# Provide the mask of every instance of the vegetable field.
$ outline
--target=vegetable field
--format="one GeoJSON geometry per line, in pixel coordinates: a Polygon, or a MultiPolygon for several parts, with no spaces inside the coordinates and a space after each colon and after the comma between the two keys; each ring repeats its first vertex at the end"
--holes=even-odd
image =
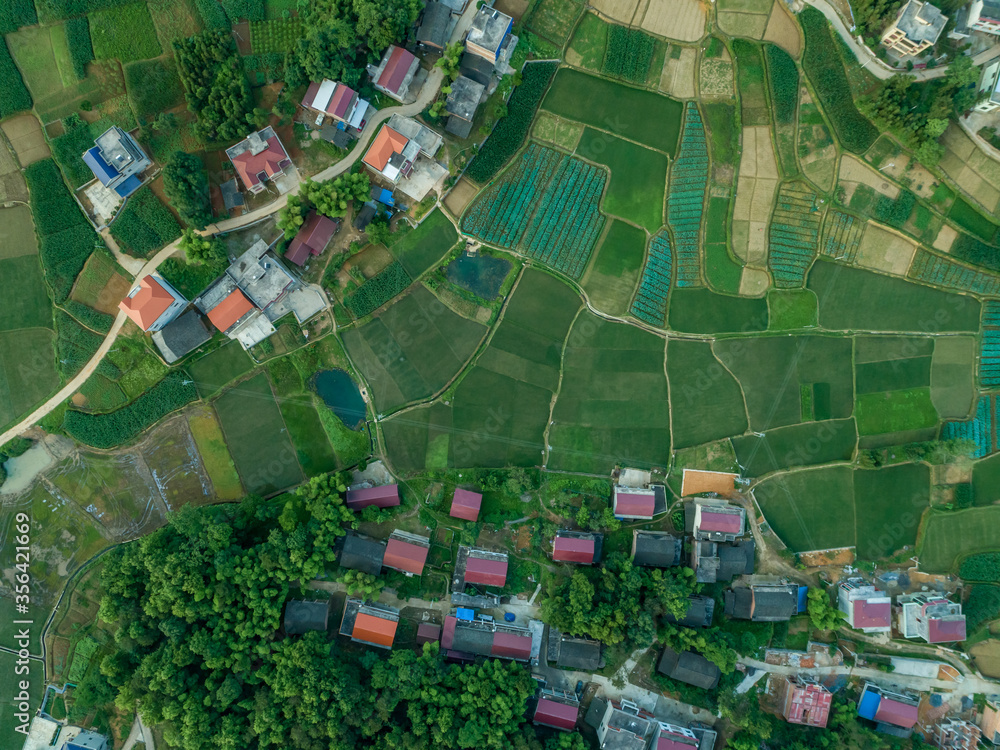
{"type": "Polygon", "coordinates": [[[694,104],[687,104],[684,115],[684,124],[679,152],[670,177],[667,212],[669,224],[673,230],[677,263],[677,287],[701,285],[700,233],[708,183],[708,171],[709,161],[704,128],[699,110],[694,104]]]}
{"type": "Polygon", "coordinates": [[[173,215],[163,204],[155,194],[149,185],[139,190],[130,197],[110,227],[110,232],[127,253],[140,257],[147,256],[180,236],[180,227],[173,215]]]}
{"type": "Polygon", "coordinates": [[[635,83],[645,83],[654,51],[655,41],[652,37],[638,29],[633,29],[613,24],[608,28],[608,41],[603,64],[603,72],[609,75],[624,78],[635,83]]]}
{"type": "Polygon", "coordinates": [[[778,124],[791,124],[795,122],[795,118],[798,95],[799,74],[793,59],[786,51],[773,44],[765,44],[763,49],[766,62],[771,95],[771,101],[775,119],[778,124]]]}
{"type": "Polygon", "coordinates": [[[641,277],[639,288],[631,308],[631,313],[648,324],[660,327],[665,325],[667,307],[672,279],[673,258],[668,234],[663,230],[650,240],[646,264],[641,277]]]}
{"type": "Polygon", "coordinates": [[[822,216],[816,196],[801,183],[785,183],[779,191],[778,200],[769,230],[770,249],[768,263],[778,288],[790,288],[801,287],[805,280],[805,275],[815,255],[822,216]]]}
{"type": "Polygon", "coordinates": [[[865,227],[865,223],[853,215],[831,210],[827,217],[823,230],[823,237],[820,247],[821,254],[839,261],[852,264],[856,259],[865,227]]]}
{"type": "Polygon", "coordinates": [[[957,439],[969,440],[975,443],[974,457],[981,458],[994,452],[999,448],[996,433],[997,423],[1000,407],[1000,402],[993,396],[985,395],[980,398],[977,404],[975,414],[971,419],[959,422],[945,422],[942,431],[942,440],[957,439]]]}
{"type": "Polygon", "coordinates": [[[983,295],[1000,296],[1000,277],[970,268],[947,258],[942,257],[921,248],[915,257],[907,275],[914,279],[944,287],[983,295]]]}
{"type": "Polygon", "coordinates": [[[1000,387],[1000,302],[991,300],[984,303],[983,324],[984,328],[981,342],[980,357],[980,381],[983,387],[988,388],[1000,387]]]}
{"type": "Polygon", "coordinates": [[[346,300],[345,304],[356,318],[361,318],[371,313],[396,296],[402,293],[410,284],[412,280],[403,267],[398,261],[394,261],[377,274],[368,280],[346,300]]]}

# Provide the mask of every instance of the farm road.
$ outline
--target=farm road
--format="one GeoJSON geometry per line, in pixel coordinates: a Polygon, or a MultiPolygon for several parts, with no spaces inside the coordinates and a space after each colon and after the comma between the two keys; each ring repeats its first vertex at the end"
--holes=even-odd
{"type": "MultiPolygon", "coordinates": [[[[350,170],[356,160],[362,155],[379,126],[394,114],[409,116],[418,114],[430,105],[436,99],[443,75],[440,69],[436,68],[431,71],[418,99],[410,105],[386,108],[378,111],[377,115],[369,121],[351,152],[339,162],[313,176],[314,180],[321,181],[332,179],[350,170]]],[[[123,312],[119,312],[110,331],[95,354],[79,373],[45,403],[14,426],[0,434],[0,446],[19,435],[43,418],[76,393],[93,373],[102,359],[113,346],[127,318],[123,312]]],[[[206,235],[235,230],[278,212],[287,203],[287,194],[281,196],[271,204],[236,218],[218,222],[208,227],[201,233],[206,235]]],[[[151,273],[167,258],[179,251],[179,239],[161,249],[135,272],[136,280],[151,273]]],[[[451,42],[459,41],[469,27],[479,7],[471,2],[452,33],[451,42]]],[[[134,269],[135,259],[130,258],[128,271],[134,269]]],[[[115,257],[125,257],[118,252],[115,257]]]]}

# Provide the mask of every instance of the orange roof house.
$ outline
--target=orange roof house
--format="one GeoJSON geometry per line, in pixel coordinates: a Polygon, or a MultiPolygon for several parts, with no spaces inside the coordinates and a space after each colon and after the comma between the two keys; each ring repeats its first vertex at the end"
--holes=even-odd
{"type": "Polygon", "coordinates": [[[146,275],[139,282],[119,304],[119,308],[144,331],[151,332],[160,330],[172,320],[187,305],[187,301],[166,282],[157,276],[146,275]]]}
{"type": "Polygon", "coordinates": [[[397,179],[400,173],[406,175],[414,160],[419,152],[419,145],[409,148],[412,141],[387,125],[383,126],[363,158],[363,162],[378,173],[393,181],[397,179]]]}
{"type": "Polygon", "coordinates": [[[281,174],[291,163],[287,153],[278,137],[272,128],[269,126],[260,131],[252,133],[244,140],[225,151],[245,187],[255,194],[264,190],[264,182],[281,174]]]}
{"type": "Polygon", "coordinates": [[[209,319],[218,330],[225,332],[231,328],[245,315],[255,309],[253,305],[239,289],[235,288],[215,307],[207,313],[209,319]]]}
{"type": "Polygon", "coordinates": [[[349,637],[353,641],[391,650],[398,625],[398,610],[388,606],[376,603],[366,603],[356,598],[347,598],[339,634],[349,637]]]}

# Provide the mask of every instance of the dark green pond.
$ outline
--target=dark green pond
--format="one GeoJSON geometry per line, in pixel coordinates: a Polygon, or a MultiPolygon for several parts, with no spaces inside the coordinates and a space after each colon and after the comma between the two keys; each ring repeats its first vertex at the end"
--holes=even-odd
{"type": "Polygon", "coordinates": [[[349,428],[356,429],[366,418],[366,405],[355,382],[345,371],[338,369],[319,371],[313,379],[313,388],[322,399],[349,428]]]}
{"type": "Polygon", "coordinates": [[[448,280],[457,285],[476,294],[482,298],[491,301],[497,297],[504,281],[511,269],[511,263],[505,259],[481,254],[472,258],[464,254],[450,263],[446,272],[448,280]]]}

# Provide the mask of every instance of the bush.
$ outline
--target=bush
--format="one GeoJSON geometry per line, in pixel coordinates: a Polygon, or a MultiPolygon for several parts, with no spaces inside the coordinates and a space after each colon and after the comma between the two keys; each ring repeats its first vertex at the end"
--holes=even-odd
{"type": "Polygon", "coordinates": [[[0,5],[0,35],[13,32],[24,26],[28,26],[36,24],[38,20],[33,0],[5,0],[0,5]]]}
{"type": "Polygon", "coordinates": [[[412,280],[399,262],[394,262],[367,281],[344,303],[356,318],[364,317],[404,291],[410,284],[412,280]]]}
{"type": "Polygon", "coordinates": [[[197,229],[203,229],[213,218],[207,173],[202,162],[198,157],[178,150],[170,158],[163,169],[163,188],[168,199],[183,221],[197,229]]]}
{"type": "Polygon", "coordinates": [[[114,321],[114,316],[101,312],[75,300],[69,299],[64,304],[64,309],[68,312],[79,322],[91,330],[106,334],[109,332],[114,321]]]}
{"type": "Polygon", "coordinates": [[[131,196],[110,227],[111,234],[117,240],[124,250],[134,256],[145,257],[179,237],[181,233],[180,225],[172,214],[147,185],[131,196]]]}
{"type": "Polygon", "coordinates": [[[654,39],[639,29],[632,29],[613,24],[609,26],[608,41],[602,71],[607,74],[643,84],[647,76],[655,45],[654,39]]]}
{"type": "Polygon", "coordinates": [[[867,150],[879,135],[878,130],[856,108],[851,89],[840,54],[831,35],[828,22],[821,12],[811,7],[807,7],[798,15],[805,33],[806,43],[803,58],[803,68],[813,83],[822,105],[832,122],[845,149],[858,153],[867,150]]]}
{"type": "Polygon", "coordinates": [[[87,73],[87,66],[94,58],[94,52],[91,39],[89,23],[86,15],[81,17],[69,19],[64,23],[68,46],[75,74],[79,80],[83,80],[87,73]]]}
{"type": "Polygon", "coordinates": [[[880,195],[873,208],[873,217],[876,221],[889,225],[898,229],[902,227],[909,218],[916,203],[916,197],[913,192],[903,189],[897,198],[893,199],[880,195]]]}
{"type": "Polygon", "coordinates": [[[1000,616],[1000,587],[989,585],[977,585],[972,587],[968,601],[963,610],[966,616],[967,632],[970,634],[977,630],[980,626],[993,620],[1000,616]]]}
{"type": "Polygon", "coordinates": [[[65,380],[69,380],[94,356],[102,341],[102,337],[84,327],[64,311],[57,309],[55,313],[56,347],[59,371],[65,380]]]}
{"type": "Polygon", "coordinates": [[[184,92],[175,62],[171,57],[166,62],[159,60],[150,60],[131,62],[124,66],[124,77],[129,99],[137,117],[141,119],[152,118],[159,114],[176,106],[184,101],[184,92]]]}
{"type": "Polygon", "coordinates": [[[788,53],[774,44],[765,44],[764,48],[771,94],[773,110],[777,124],[790,124],[795,122],[795,118],[798,96],[798,70],[794,61],[788,53]]]}
{"type": "Polygon", "coordinates": [[[225,272],[226,264],[216,267],[205,264],[194,264],[175,258],[167,258],[157,269],[158,273],[181,294],[188,298],[192,299],[205,289],[219,276],[225,272]]]}
{"type": "Polygon", "coordinates": [[[0,45],[0,119],[3,119],[15,113],[31,109],[33,102],[31,96],[26,87],[20,73],[13,60],[5,40],[0,45]]]}
{"type": "Polygon", "coordinates": [[[491,136],[487,140],[480,151],[470,164],[466,173],[469,178],[480,183],[490,180],[521,146],[533,119],[538,106],[558,66],[555,62],[527,64],[524,69],[522,83],[515,88],[508,105],[508,115],[499,121],[491,136]]]}
{"type": "Polygon", "coordinates": [[[82,121],[78,115],[74,114],[63,120],[64,134],[50,141],[53,156],[61,167],[69,182],[75,189],[94,179],[94,176],[82,158],[83,153],[94,146],[94,140],[88,125],[82,121]]]}
{"type": "Polygon", "coordinates": [[[168,414],[197,399],[197,392],[193,383],[185,380],[185,375],[180,372],[173,372],[134,401],[116,411],[104,414],[90,414],[71,409],[67,410],[63,424],[66,433],[75,439],[89,446],[106,449],[118,446],[136,437],[168,414]]]}
{"type": "Polygon", "coordinates": [[[196,6],[204,22],[206,28],[210,30],[221,30],[228,31],[231,25],[222,7],[217,0],[196,0],[196,6]]]}
{"type": "Polygon", "coordinates": [[[959,576],[962,580],[993,582],[1000,582],[1000,553],[993,552],[971,555],[965,558],[960,565],[959,576]]]}

